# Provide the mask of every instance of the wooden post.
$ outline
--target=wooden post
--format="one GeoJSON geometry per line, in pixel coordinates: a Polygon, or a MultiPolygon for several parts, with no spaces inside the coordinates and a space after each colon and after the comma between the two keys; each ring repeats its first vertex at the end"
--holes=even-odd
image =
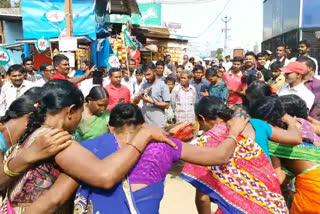
{"type": "Polygon", "coordinates": [[[1,44],[5,44],[5,34],[4,23],[3,22],[5,21],[1,20],[0,19],[0,23],[1,27],[0,25],[1,30],[0,35],[1,33],[1,42],[0,40],[1,44]]]}
{"type": "Polygon", "coordinates": [[[65,0],[65,9],[66,23],[67,37],[72,37],[73,35],[73,22],[72,5],[72,0],[65,0]]]}

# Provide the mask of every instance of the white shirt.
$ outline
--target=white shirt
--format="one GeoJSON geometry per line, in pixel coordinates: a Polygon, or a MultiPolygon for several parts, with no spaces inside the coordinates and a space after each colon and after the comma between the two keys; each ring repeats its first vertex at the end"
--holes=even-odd
{"type": "MultiPolygon", "coordinates": [[[[274,62],[278,61],[282,62],[284,59],[284,57],[283,57],[279,60],[276,59],[276,58],[271,61],[268,69],[270,69],[270,67],[274,62]]],[[[289,59],[285,58],[284,67],[288,65],[291,61],[289,59]]]]}
{"type": "Polygon", "coordinates": [[[229,71],[233,65],[234,64],[230,61],[231,62],[225,62],[224,61],[223,66],[226,70],[227,71],[229,71]]]}
{"type": "MultiPolygon", "coordinates": [[[[88,96],[92,88],[96,86],[101,86],[98,84],[93,84],[93,78],[88,78],[90,79],[87,79],[79,83],[79,87],[82,92],[84,96],[84,97],[88,96]]],[[[103,79],[103,86],[106,85],[107,85],[107,83],[105,79],[103,79]]]]}
{"type": "Polygon", "coordinates": [[[122,85],[126,86],[129,90],[132,98],[133,92],[133,83],[136,79],[135,76],[132,76],[128,78],[130,79],[127,81],[123,78],[122,77],[121,84],[122,85]]]}
{"type": "Polygon", "coordinates": [[[42,79],[35,81],[34,84],[35,87],[42,87],[46,82],[43,78],[42,79]]]}
{"type": "Polygon", "coordinates": [[[24,79],[22,85],[18,88],[17,88],[10,82],[5,83],[3,87],[1,88],[0,101],[0,116],[4,116],[6,112],[10,106],[12,102],[25,93],[26,91],[35,86],[35,84],[29,81],[25,80],[24,79]]]}
{"type": "MultiPolygon", "coordinates": [[[[144,78],[140,84],[139,85],[135,79],[132,84],[133,91],[131,97],[133,99],[137,96],[138,96],[139,93],[143,85],[146,81],[144,78]]],[[[143,101],[141,99],[140,102],[139,101],[138,105],[141,109],[143,105],[143,101]]]]}
{"type": "Polygon", "coordinates": [[[280,89],[278,93],[279,96],[290,95],[294,94],[295,95],[299,96],[301,99],[305,101],[307,106],[309,110],[311,109],[314,103],[315,97],[315,95],[302,83],[296,86],[291,88],[288,83],[285,83],[280,89]]]}

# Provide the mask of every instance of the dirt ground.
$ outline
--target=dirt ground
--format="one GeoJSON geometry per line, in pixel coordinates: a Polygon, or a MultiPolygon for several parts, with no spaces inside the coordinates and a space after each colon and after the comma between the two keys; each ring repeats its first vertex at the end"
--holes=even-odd
{"type": "MultiPolygon", "coordinates": [[[[179,176],[183,166],[183,162],[181,161],[174,165],[170,172],[167,176],[165,183],[165,194],[160,206],[160,214],[197,214],[197,210],[194,202],[196,189],[190,184],[181,179],[179,176]]],[[[216,205],[212,203],[212,211],[216,211],[216,205]]]]}

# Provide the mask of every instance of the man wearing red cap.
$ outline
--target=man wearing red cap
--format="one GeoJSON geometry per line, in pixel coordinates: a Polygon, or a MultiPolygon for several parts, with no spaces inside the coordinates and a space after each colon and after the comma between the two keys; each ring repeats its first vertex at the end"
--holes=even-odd
{"type": "Polygon", "coordinates": [[[307,69],[306,65],[305,65],[300,62],[290,62],[287,67],[281,68],[282,73],[283,72],[284,72],[286,80],[286,84],[281,87],[278,94],[281,96],[294,94],[298,96],[305,101],[309,110],[311,109],[314,103],[315,97],[315,95],[304,85],[303,76],[307,71],[307,69]]]}

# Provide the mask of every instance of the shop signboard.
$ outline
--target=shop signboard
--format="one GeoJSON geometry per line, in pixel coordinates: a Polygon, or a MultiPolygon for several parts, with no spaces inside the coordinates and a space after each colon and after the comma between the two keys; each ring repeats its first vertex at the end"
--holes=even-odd
{"type": "MultiPolygon", "coordinates": [[[[66,31],[65,14],[65,0],[21,0],[21,8],[23,23],[23,29],[24,39],[39,39],[43,37],[48,38],[58,37],[64,35],[66,31]]],[[[94,0],[73,0],[72,8],[73,14],[73,32],[74,36],[88,35],[93,41],[96,37],[96,26],[95,15],[94,0]]]]}
{"type": "Polygon", "coordinates": [[[131,16],[125,15],[121,15],[111,14],[110,17],[110,22],[113,23],[125,23],[129,22],[129,23],[142,26],[153,26],[157,27],[162,25],[161,13],[162,15],[161,8],[162,10],[161,4],[139,4],[139,8],[141,13],[141,15],[137,14],[132,14],[131,16]]]}

